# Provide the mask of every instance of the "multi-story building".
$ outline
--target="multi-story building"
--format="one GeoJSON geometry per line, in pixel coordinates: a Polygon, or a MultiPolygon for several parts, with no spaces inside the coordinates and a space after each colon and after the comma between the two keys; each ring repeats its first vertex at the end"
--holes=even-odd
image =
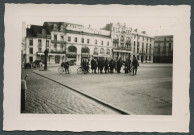
{"type": "Polygon", "coordinates": [[[27,28],[26,31],[25,45],[25,49],[24,51],[26,55],[25,54],[26,63],[31,63],[35,60],[40,59],[44,60],[44,50],[47,48],[49,48],[49,45],[51,41],[50,38],[50,34],[48,30],[47,31],[45,27],[42,26],[32,25],[31,24],[30,28],[27,28]]]}
{"type": "Polygon", "coordinates": [[[126,60],[126,58],[129,58],[131,56],[132,52],[131,44],[132,42],[131,43],[132,37],[132,32],[131,34],[132,28],[126,26],[126,24],[116,23],[117,24],[111,23],[109,24],[105,24],[107,25],[103,28],[101,29],[108,30],[111,32],[111,37],[113,45],[113,58],[117,59],[121,58],[122,60],[126,60]]]}
{"type": "Polygon", "coordinates": [[[163,36],[155,36],[154,39],[154,58],[153,62],[156,63],[172,63],[173,61],[173,35],[165,35],[163,36]]]}
{"type": "Polygon", "coordinates": [[[102,30],[97,31],[89,27],[90,28],[85,28],[85,27],[81,25],[63,22],[46,22],[41,26],[37,26],[33,25],[29,28],[27,28],[26,43],[27,49],[28,47],[26,54],[29,54],[25,57],[27,57],[27,62],[32,62],[37,59],[42,59],[44,62],[44,51],[46,48],[49,49],[48,59],[48,63],[60,63],[64,61],[74,61],[78,65],[80,64],[82,59],[86,59],[91,60],[92,57],[104,57],[111,58],[112,56],[112,44],[110,35],[110,31],[102,30]]]}
{"type": "Polygon", "coordinates": [[[135,28],[132,32],[132,55],[136,57],[138,61],[144,63],[142,62],[151,63],[153,62],[153,54],[154,42],[154,38],[146,33],[146,31],[139,31],[136,29],[135,28]]]}
{"type": "Polygon", "coordinates": [[[122,60],[126,60],[126,58],[131,57],[131,59],[133,59],[132,56],[136,56],[139,61],[144,62],[153,62],[153,52],[154,42],[153,37],[149,35],[144,31],[139,32],[137,29],[134,29],[134,31],[131,27],[127,27],[126,24],[116,23],[118,24],[109,23],[111,24],[106,24],[106,25],[103,29],[111,31],[111,36],[113,44],[113,57],[118,58],[122,58],[122,60]]]}

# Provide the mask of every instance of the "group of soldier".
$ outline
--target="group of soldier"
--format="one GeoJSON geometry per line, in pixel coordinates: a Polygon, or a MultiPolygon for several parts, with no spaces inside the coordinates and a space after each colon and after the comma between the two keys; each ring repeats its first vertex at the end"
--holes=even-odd
{"type": "MultiPolygon", "coordinates": [[[[126,74],[132,71],[133,75],[136,75],[137,73],[137,68],[139,65],[139,64],[135,56],[134,55],[133,60],[132,62],[129,57],[128,59],[127,57],[126,61],[122,61],[122,60],[120,57],[118,60],[112,59],[109,61],[107,58],[103,59],[105,58],[98,59],[100,58],[96,59],[92,58],[91,63],[92,74],[93,73],[97,74],[97,71],[101,73],[103,73],[103,68],[106,74],[107,73],[114,73],[115,70],[117,73],[121,73],[121,69],[124,64],[124,70],[126,74]]],[[[89,63],[88,64],[89,66],[89,63]]]]}

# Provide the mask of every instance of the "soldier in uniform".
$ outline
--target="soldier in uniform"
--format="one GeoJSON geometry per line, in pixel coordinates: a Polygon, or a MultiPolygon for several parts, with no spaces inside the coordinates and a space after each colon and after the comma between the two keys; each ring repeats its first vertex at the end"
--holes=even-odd
{"type": "Polygon", "coordinates": [[[121,57],[117,62],[117,73],[122,73],[120,71],[122,66],[122,62],[121,57]]]}
{"type": "Polygon", "coordinates": [[[108,71],[109,65],[108,67],[109,63],[108,65],[108,59],[106,58],[104,62],[104,66],[105,68],[104,69],[106,74],[108,71]]]}
{"type": "Polygon", "coordinates": [[[137,68],[139,65],[139,64],[135,56],[132,63],[133,69],[133,75],[136,75],[137,73],[137,68]]]}
{"type": "Polygon", "coordinates": [[[109,63],[110,71],[110,73],[113,73],[114,67],[114,62],[112,58],[109,63]]]}
{"type": "Polygon", "coordinates": [[[98,57],[97,62],[97,64],[98,74],[100,70],[100,59],[98,57]]]}
{"type": "Polygon", "coordinates": [[[104,59],[101,59],[100,62],[100,73],[104,73],[101,71],[103,71],[104,65],[104,59]]]}
{"type": "Polygon", "coordinates": [[[95,71],[96,67],[96,60],[95,62],[94,58],[92,58],[91,62],[91,66],[92,74],[94,69],[94,73],[96,70],[95,71]]]}

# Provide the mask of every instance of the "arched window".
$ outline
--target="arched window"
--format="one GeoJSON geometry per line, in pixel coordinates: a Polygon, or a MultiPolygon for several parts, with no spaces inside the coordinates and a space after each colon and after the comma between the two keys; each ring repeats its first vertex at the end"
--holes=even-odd
{"type": "Polygon", "coordinates": [[[76,52],[77,54],[77,48],[74,46],[69,46],[68,49],[69,52],[76,52]]]}
{"type": "Polygon", "coordinates": [[[103,48],[100,49],[100,54],[105,54],[105,52],[103,48]]]}
{"type": "Polygon", "coordinates": [[[98,48],[94,48],[94,53],[92,54],[97,55],[98,55],[98,48]]]}
{"type": "Polygon", "coordinates": [[[82,47],[81,52],[84,53],[89,53],[89,51],[90,51],[88,47],[82,47]]]}

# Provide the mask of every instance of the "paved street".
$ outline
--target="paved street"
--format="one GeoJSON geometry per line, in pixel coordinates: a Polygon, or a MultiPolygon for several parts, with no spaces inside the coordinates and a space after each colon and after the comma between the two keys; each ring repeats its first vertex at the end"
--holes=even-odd
{"type": "MultiPolygon", "coordinates": [[[[172,115],[172,64],[140,64],[141,67],[138,70],[137,76],[133,76],[129,74],[123,74],[125,73],[117,74],[77,74],[76,72],[77,66],[71,67],[71,74],[58,74],[57,69],[59,67],[49,67],[47,71],[43,71],[35,70],[34,72],[41,75],[77,90],[82,92],[90,96],[105,102],[112,106],[117,107],[131,114],[150,115],[172,115]]],[[[97,104],[95,108],[100,108],[99,113],[103,112],[110,113],[115,113],[114,111],[93,101],[81,96],[77,93],[73,92],[64,87],[38,75],[31,73],[34,79],[33,85],[30,79],[30,74],[27,82],[28,88],[36,95],[43,95],[47,99],[52,101],[56,101],[56,106],[62,106],[61,103],[63,103],[65,108],[67,100],[64,96],[69,94],[63,94],[59,92],[66,90],[72,94],[73,93],[73,97],[77,99],[77,103],[80,100],[84,100],[82,104],[90,104],[84,107],[85,111],[73,111],[76,113],[87,113],[95,113],[91,104],[97,104]],[[40,88],[40,83],[45,85],[45,87],[40,88]],[[54,89],[50,87],[54,87],[54,89]]],[[[78,110],[79,106],[74,106],[74,99],[70,98],[72,100],[72,104],[69,104],[69,108],[78,110]]],[[[54,113],[73,113],[73,112],[62,112],[61,110],[54,113]]],[[[33,106],[33,102],[28,101],[29,106],[33,106]]],[[[39,112],[42,109],[39,107],[40,110],[35,110],[35,112],[39,112]]],[[[50,104],[50,102],[45,102],[46,104],[50,104]]],[[[27,111],[31,112],[29,107],[27,111]]],[[[37,103],[41,102],[43,101],[37,101],[37,103]]],[[[38,100],[39,98],[35,96],[38,100]]]]}
{"type": "Polygon", "coordinates": [[[56,83],[42,77],[31,72],[31,70],[24,70],[23,69],[22,74],[23,78],[27,72],[29,75],[27,79],[27,86],[28,88],[26,92],[26,109],[25,113],[43,113],[68,114],[120,114],[104,106],[73,91],[56,83]]]}

